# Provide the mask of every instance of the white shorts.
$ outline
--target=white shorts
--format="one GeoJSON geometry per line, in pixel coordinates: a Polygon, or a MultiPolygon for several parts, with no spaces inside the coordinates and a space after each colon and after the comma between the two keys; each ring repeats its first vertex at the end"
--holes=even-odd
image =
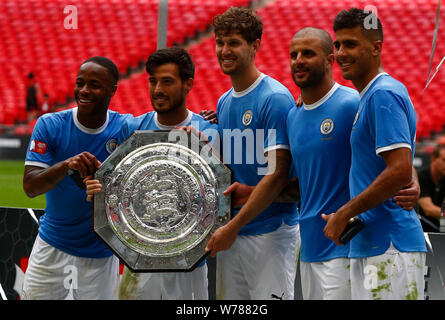
{"type": "Polygon", "coordinates": [[[351,259],[351,277],[352,299],[357,300],[424,300],[424,274],[426,255],[424,252],[400,252],[391,244],[390,248],[382,255],[372,257],[356,259],[351,259]]]}
{"type": "Polygon", "coordinates": [[[300,261],[301,279],[302,292],[304,300],[351,300],[350,269],[350,260],[347,258],[336,258],[328,261],[318,262],[311,262],[311,263],[300,261]]]}
{"type": "Polygon", "coordinates": [[[296,261],[300,246],[299,225],[291,226],[283,224],[274,232],[253,236],[238,236],[232,247],[226,251],[218,252],[217,257],[216,280],[216,299],[221,300],[264,300],[277,299],[294,300],[294,285],[296,273],[296,261]]]}
{"type": "Polygon", "coordinates": [[[70,255],[53,247],[37,236],[30,257],[28,266],[25,274],[21,299],[26,300],[107,300],[117,299],[117,287],[119,279],[119,261],[117,257],[113,256],[106,258],[83,258],[70,255]]]}
{"type": "Polygon", "coordinates": [[[154,273],[133,273],[125,266],[119,287],[119,293],[118,298],[121,300],[208,300],[208,271],[207,264],[196,268],[192,272],[154,273]]]}

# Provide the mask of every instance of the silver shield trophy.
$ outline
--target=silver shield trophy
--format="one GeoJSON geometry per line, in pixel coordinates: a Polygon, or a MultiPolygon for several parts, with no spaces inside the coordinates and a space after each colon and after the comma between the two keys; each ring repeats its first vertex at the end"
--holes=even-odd
{"type": "Polygon", "coordinates": [[[231,184],[231,170],[220,161],[219,156],[206,142],[200,141],[196,133],[188,134],[180,130],[170,131],[136,131],[105,160],[95,175],[104,188],[94,198],[93,228],[95,232],[133,272],[191,271],[206,257],[205,246],[216,229],[228,222],[231,216],[231,199],[221,194],[231,184]]]}

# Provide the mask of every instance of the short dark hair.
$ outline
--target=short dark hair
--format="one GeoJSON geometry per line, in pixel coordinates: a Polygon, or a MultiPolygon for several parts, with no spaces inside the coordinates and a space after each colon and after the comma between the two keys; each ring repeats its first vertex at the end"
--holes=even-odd
{"type": "Polygon", "coordinates": [[[379,40],[383,41],[383,27],[380,20],[376,16],[377,22],[377,28],[367,28],[365,20],[371,15],[376,13],[365,12],[364,10],[356,8],[351,8],[348,10],[343,10],[338,14],[334,20],[333,26],[334,32],[343,29],[348,28],[354,28],[360,26],[362,32],[370,41],[379,40]]]}
{"type": "Polygon", "coordinates": [[[236,7],[231,7],[222,14],[219,14],[214,17],[212,23],[214,30],[215,36],[224,35],[229,35],[235,33],[239,33],[249,44],[253,42],[257,39],[261,39],[263,31],[263,26],[260,16],[253,10],[248,8],[236,7]]]}
{"type": "Polygon", "coordinates": [[[113,61],[105,57],[99,56],[94,56],[84,61],[81,65],[82,65],[86,63],[91,62],[95,63],[107,69],[108,72],[112,78],[114,82],[114,84],[117,84],[119,80],[119,72],[117,67],[113,61]]]}
{"type": "Polygon", "coordinates": [[[148,74],[152,74],[154,69],[158,67],[167,63],[173,63],[178,65],[180,78],[184,81],[190,78],[194,79],[195,70],[195,66],[193,61],[189,53],[185,49],[178,47],[173,46],[168,48],[158,50],[150,55],[146,63],[146,71],[148,74]]]}

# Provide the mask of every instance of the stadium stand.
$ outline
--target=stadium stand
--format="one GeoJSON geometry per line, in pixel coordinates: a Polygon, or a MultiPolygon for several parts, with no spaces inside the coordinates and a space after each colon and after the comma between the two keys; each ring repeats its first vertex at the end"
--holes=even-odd
{"type": "MultiPolygon", "coordinates": [[[[80,62],[94,55],[107,56],[117,64],[121,73],[125,75],[130,67],[135,67],[156,49],[157,19],[158,0],[89,1],[85,0],[76,0],[68,3],[77,8],[78,24],[77,29],[66,29],[64,24],[69,15],[70,11],[64,14],[64,9],[67,5],[66,1],[57,0],[13,1],[0,1],[0,32],[2,36],[0,42],[0,71],[3,76],[2,85],[3,89],[0,95],[0,124],[10,124],[26,121],[25,96],[25,78],[28,72],[33,71],[40,85],[41,91],[48,93],[57,104],[65,103],[72,94],[75,76],[80,62]]],[[[203,2],[196,0],[171,0],[169,4],[169,16],[167,44],[183,43],[186,39],[194,37],[197,32],[204,31],[215,14],[225,11],[231,5],[247,5],[249,0],[224,0],[216,2],[203,2]]]]}
{"type": "MultiPolygon", "coordinates": [[[[24,78],[30,70],[34,71],[43,92],[48,92],[56,103],[74,106],[68,103],[71,96],[75,75],[79,62],[93,55],[105,55],[117,63],[121,73],[129,77],[121,81],[119,89],[111,104],[114,110],[139,114],[152,110],[147,93],[148,82],[140,67],[156,46],[157,10],[157,0],[83,1],[71,1],[78,7],[79,25],[77,30],[67,30],[63,28],[63,0],[0,1],[0,16],[7,16],[7,19],[0,19],[0,31],[3,36],[0,42],[0,68],[4,83],[0,92],[0,123],[11,124],[26,119],[24,100],[24,78]]],[[[418,115],[418,138],[429,138],[432,133],[442,131],[445,123],[445,96],[441,89],[445,84],[444,71],[440,71],[424,94],[437,8],[437,0],[375,0],[373,4],[384,26],[385,34],[383,62],[385,70],[407,86],[418,115]]],[[[264,32],[262,46],[257,57],[257,64],[263,72],[279,80],[289,88],[296,98],[299,94],[288,72],[288,48],[291,37],[299,29],[306,26],[313,26],[326,29],[333,35],[332,22],[336,14],[342,9],[354,6],[365,8],[370,2],[362,0],[341,0],[337,1],[311,0],[277,0],[268,2],[258,11],[264,22],[264,32]]],[[[231,6],[248,5],[248,0],[201,1],[197,0],[170,0],[169,5],[167,45],[184,45],[198,34],[206,31],[213,16],[231,6]]],[[[208,37],[188,47],[196,63],[196,73],[195,86],[187,99],[190,110],[215,109],[218,97],[230,87],[229,78],[222,75],[216,60],[213,38],[210,32],[208,37]]],[[[445,32],[439,32],[433,66],[433,70],[445,54],[445,32]]],[[[352,86],[350,82],[342,79],[339,67],[334,67],[334,78],[341,84],[352,86]]],[[[18,129],[19,133],[28,133],[31,129],[18,129]]]]}
{"type": "MultiPolygon", "coordinates": [[[[429,138],[432,132],[442,131],[445,120],[445,96],[441,89],[445,83],[445,76],[441,69],[442,75],[438,74],[427,91],[423,94],[427,76],[437,8],[437,1],[423,0],[380,0],[371,2],[384,26],[384,53],[382,57],[384,67],[387,72],[406,85],[418,115],[418,137],[429,138]]],[[[307,26],[313,26],[325,29],[333,36],[332,23],[337,13],[343,9],[355,6],[364,8],[371,3],[367,1],[345,0],[336,1],[306,0],[297,2],[290,0],[279,0],[270,3],[259,12],[263,19],[265,28],[262,46],[257,59],[258,65],[285,84],[296,95],[298,95],[290,77],[283,70],[288,69],[288,56],[289,40],[298,29],[307,26]]],[[[439,31],[433,67],[437,66],[445,54],[445,33],[439,31]]],[[[339,68],[335,64],[334,77],[341,84],[352,86],[351,82],[343,80],[339,68]]],[[[442,10],[441,17],[445,16],[442,10]]]]}
{"type": "MultiPolygon", "coordinates": [[[[158,0],[73,0],[68,3],[77,7],[79,16],[78,29],[70,30],[63,27],[66,16],[62,11],[68,2],[61,0],[0,0],[0,71],[2,76],[0,92],[0,125],[13,126],[15,135],[30,135],[36,120],[26,124],[27,117],[25,105],[25,80],[28,73],[33,70],[43,92],[47,92],[56,104],[65,108],[73,107],[72,94],[75,76],[80,62],[94,55],[102,55],[111,58],[118,66],[123,79],[111,104],[113,110],[139,115],[152,109],[148,95],[148,80],[143,68],[146,57],[156,49],[158,0]]],[[[442,89],[445,84],[445,69],[440,71],[427,91],[423,93],[427,75],[438,0],[373,0],[373,4],[378,10],[378,15],[384,24],[385,36],[383,63],[386,71],[404,83],[409,91],[418,115],[417,136],[422,139],[431,137],[436,132],[443,131],[445,120],[445,96],[442,89]]],[[[186,45],[196,64],[195,87],[188,96],[188,107],[197,113],[202,109],[215,109],[218,97],[231,87],[229,78],[223,75],[216,59],[214,41],[209,29],[209,23],[214,15],[224,11],[230,6],[248,6],[252,1],[247,0],[169,0],[167,45],[186,45]],[[193,44],[189,45],[189,40],[200,40],[193,44]]],[[[326,29],[333,37],[332,22],[339,10],[354,6],[364,8],[370,0],[273,0],[268,0],[258,11],[264,22],[264,32],[262,46],[257,57],[257,65],[261,71],[279,80],[290,89],[296,99],[299,93],[289,74],[288,53],[290,39],[297,30],[308,25],[326,29]]],[[[18,299],[16,287],[20,283],[37,229],[28,210],[15,208],[0,208],[0,241],[3,246],[0,269],[6,271],[3,284],[7,299],[18,299]]],[[[432,246],[440,254],[444,242],[434,238],[444,235],[437,234],[432,236],[427,261],[431,274],[425,278],[429,285],[425,291],[432,298],[444,299],[442,280],[444,256],[432,255],[432,246]]],[[[439,30],[433,70],[445,55],[445,33],[439,30]]],[[[351,83],[343,79],[339,68],[334,66],[334,78],[340,83],[352,87],[351,83]]]]}

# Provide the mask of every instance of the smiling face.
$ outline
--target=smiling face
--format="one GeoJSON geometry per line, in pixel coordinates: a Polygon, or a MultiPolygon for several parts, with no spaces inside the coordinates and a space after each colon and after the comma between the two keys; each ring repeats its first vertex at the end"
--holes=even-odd
{"type": "Polygon", "coordinates": [[[301,88],[305,88],[320,84],[325,76],[333,61],[332,55],[327,55],[320,39],[312,37],[297,37],[292,40],[290,47],[290,66],[292,78],[297,86],[301,88]]]}
{"type": "Polygon", "coordinates": [[[152,73],[149,77],[149,91],[152,104],[156,112],[161,113],[168,113],[186,105],[186,96],[193,86],[193,79],[190,78],[185,81],[182,80],[179,73],[179,68],[177,64],[173,63],[166,63],[153,69],[152,73]]]}
{"type": "Polygon", "coordinates": [[[372,41],[364,35],[359,25],[354,28],[344,28],[336,31],[334,44],[335,50],[335,58],[342,72],[343,77],[348,80],[359,83],[367,81],[368,75],[376,65],[378,66],[379,60],[376,59],[380,57],[381,44],[381,40],[372,41]]]}
{"type": "Polygon", "coordinates": [[[74,90],[74,96],[80,113],[85,114],[93,114],[107,109],[111,99],[115,92],[117,87],[107,69],[100,65],[93,62],[87,62],[80,66],[76,79],[74,90]]]}
{"type": "Polygon", "coordinates": [[[238,33],[233,33],[228,35],[218,34],[216,36],[216,56],[223,72],[228,75],[239,75],[244,73],[254,62],[255,55],[259,48],[260,40],[255,40],[250,44],[238,33]]]}

